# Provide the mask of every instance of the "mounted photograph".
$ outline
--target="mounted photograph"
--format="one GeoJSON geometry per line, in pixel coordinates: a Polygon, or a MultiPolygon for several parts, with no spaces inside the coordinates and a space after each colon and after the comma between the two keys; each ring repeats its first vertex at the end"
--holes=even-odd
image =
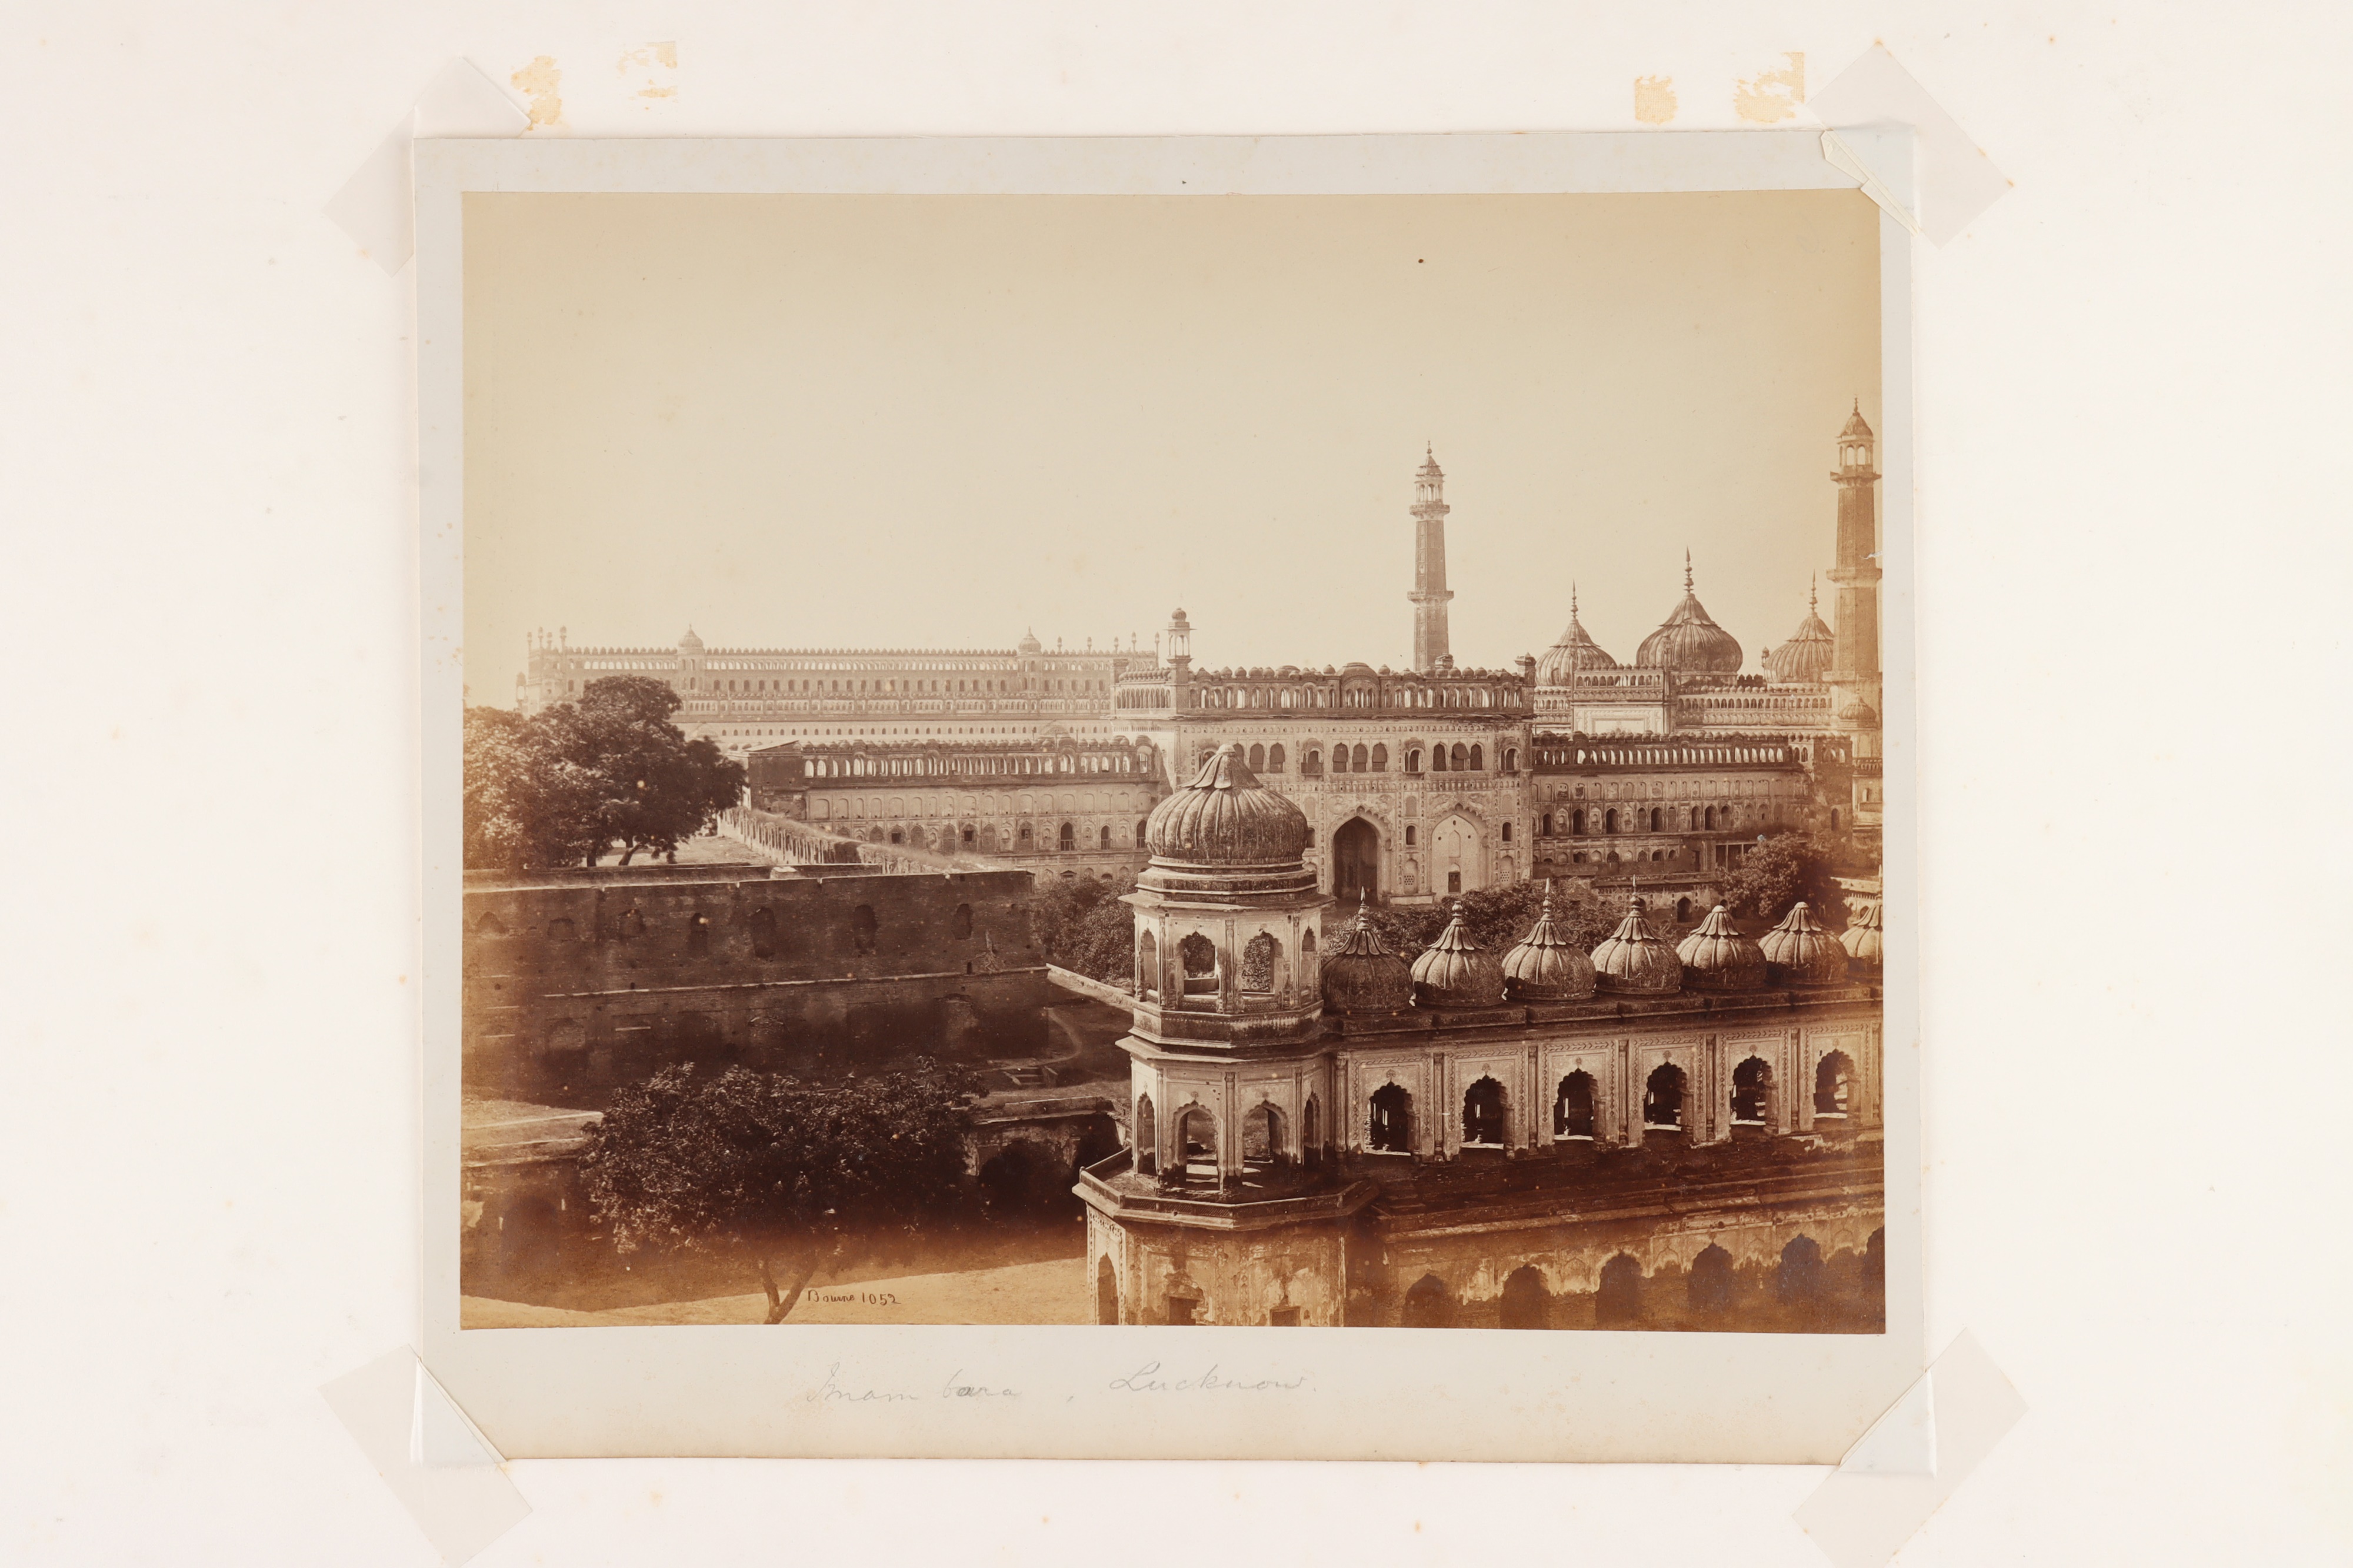
{"type": "MultiPolygon", "coordinates": [[[[1760,1358],[1757,1346],[1886,1343],[1914,1211],[1887,1178],[1909,1112],[1888,1017],[1909,909],[1891,872],[1889,580],[1888,220],[1801,141],[1732,135],[1698,151],[1778,157],[1800,188],[1324,191],[1140,191],[549,188],[491,178],[446,195],[453,513],[449,741],[427,907],[453,962],[428,965],[429,1313],[477,1357],[686,1354],[712,1373],[744,1354],[846,1400],[834,1347],[1011,1346],[1010,1331],[1325,1330],[1303,1338],[1185,1339],[1222,1370],[1273,1343],[1337,1415],[1353,1330],[1440,1329],[1478,1356],[1594,1389],[1587,1357],[1760,1358]]],[[[1167,1359],[1077,1336],[1127,1377],[1156,1378],[1167,1359]]]]}

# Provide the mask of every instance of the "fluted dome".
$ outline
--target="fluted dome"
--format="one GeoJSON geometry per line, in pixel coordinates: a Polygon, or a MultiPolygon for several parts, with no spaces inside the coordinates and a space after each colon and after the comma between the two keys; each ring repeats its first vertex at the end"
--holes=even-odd
{"type": "Polygon", "coordinates": [[[1712,620],[1693,592],[1693,575],[1687,555],[1684,598],[1662,625],[1641,644],[1636,663],[1641,668],[1661,668],[1684,673],[1737,673],[1745,658],[1739,643],[1712,620]]]}
{"type": "Polygon", "coordinates": [[[704,647],[704,644],[690,626],[678,645],[680,648],[700,651],[704,647]]]}
{"type": "Polygon", "coordinates": [[[1537,682],[1544,685],[1567,685],[1577,673],[1585,670],[1613,670],[1621,667],[1588,635],[1578,617],[1576,596],[1572,589],[1572,618],[1561,637],[1536,663],[1537,682]]]}
{"type": "Polygon", "coordinates": [[[1869,441],[1873,440],[1873,433],[1871,427],[1860,414],[1858,399],[1854,405],[1850,419],[1842,428],[1840,437],[1841,442],[1869,441]]]}
{"type": "Polygon", "coordinates": [[[1683,985],[1694,990],[1733,991],[1763,987],[1767,978],[1767,963],[1760,945],[1734,927],[1725,906],[1720,903],[1678,946],[1675,952],[1683,968],[1683,985]]]}
{"type": "Polygon", "coordinates": [[[1883,905],[1878,900],[1867,904],[1841,934],[1840,941],[1852,964],[1877,970],[1883,963],[1883,905]]]}
{"type": "Polygon", "coordinates": [[[1355,1014],[1396,1012],[1412,1005],[1412,975],[1403,957],[1388,952],[1370,926],[1360,901],[1360,911],[1339,943],[1326,953],[1321,963],[1321,992],[1326,1006],[1343,1012],[1355,1014]]]}
{"type": "Polygon", "coordinates": [[[1503,999],[1504,976],[1495,958],[1480,949],[1468,936],[1459,905],[1436,942],[1415,960],[1410,970],[1414,1005],[1424,1007],[1478,1007],[1497,1005],[1503,999]]]}
{"type": "Polygon", "coordinates": [[[1818,683],[1831,666],[1835,644],[1833,632],[1819,618],[1815,593],[1810,589],[1809,613],[1789,640],[1767,653],[1761,661],[1774,680],[1784,683],[1818,683]]]}
{"type": "Polygon", "coordinates": [[[1806,902],[1799,901],[1781,922],[1761,939],[1760,946],[1767,963],[1770,980],[1777,984],[1814,985],[1835,984],[1844,980],[1849,956],[1840,942],[1815,921],[1806,902]]]}
{"type": "Polygon", "coordinates": [[[1191,783],[1170,795],[1153,809],[1145,823],[1145,842],[1155,859],[1195,865],[1238,866],[1299,865],[1309,840],[1309,826],[1302,811],[1284,797],[1262,786],[1245,763],[1241,745],[1229,742],[1206,760],[1191,783]]]}
{"type": "Polygon", "coordinates": [[[1851,689],[1840,690],[1834,709],[1836,721],[1852,728],[1869,728],[1879,724],[1879,715],[1860,693],[1851,689]]]}
{"type": "Polygon", "coordinates": [[[1042,652],[1042,645],[1035,637],[1033,629],[1026,629],[1024,636],[1017,645],[1017,652],[1023,655],[1035,655],[1042,652]]]}
{"type": "Polygon", "coordinates": [[[1675,952],[1646,924],[1644,901],[1639,896],[1630,899],[1628,912],[1615,931],[1590,955],[1600,992],[1621,994],[1672,994],[1681,989],[1683,966],[1675,952]]]}
{"type": "Polygon", "coordinates": [[[1502,966],[1506,995],[1512,1001],[1544,1002],[1574,1000],[1592,995],[1596,988],[1596,970],[1587,954],[1563,939],[1554,927],[1551,886],[1548,879],[1539,915],[1527,937],[1506,952],[1502,966]]]}

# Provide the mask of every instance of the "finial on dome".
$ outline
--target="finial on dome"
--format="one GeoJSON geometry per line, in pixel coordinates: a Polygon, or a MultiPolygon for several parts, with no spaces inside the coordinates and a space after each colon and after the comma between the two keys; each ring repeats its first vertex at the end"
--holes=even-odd
{"type": "Polygon", "coordinates": [[[1810,591],[1809,601],[1810,613],[1818,609],[1818,574],[1810,574],[1810,591]]]}
{"type": "Polygon", "coordinates": [[[1686,551],[1685,584],[1687,593],[1693,590],[1694,584],[1694,578],[1691,552],[1687,546],[1686,551]]]}
{"type": "Polygon", "coordinates": [[[1579,612],[1578,605],[1577,587],[1575,580],[1572,579],[1572,620],[1577,619],[1579,612]]]}

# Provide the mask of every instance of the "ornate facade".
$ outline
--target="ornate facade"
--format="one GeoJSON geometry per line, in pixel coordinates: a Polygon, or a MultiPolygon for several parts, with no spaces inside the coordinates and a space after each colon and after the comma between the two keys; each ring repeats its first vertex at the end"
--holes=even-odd
{"type": "Polygon", "coordinates": [[[1456,921],[1409,970],[1359,921],[1345,933],[1326,933],[1327,899],[1300,859],[1309,830],[1305,814],[1255,776],[1239,742],[1227,742],[1150,817],[1150,866],[1138,881],[1130,1113],[1132,1148],[1083,1172],[1080,1192],[1091,1209],[1089,1266],[1103,1321],[1325,1325],[1410,1322],[1435,1286],[1453,1310],[1500,1299],[1510,1278],[1542,1300],[1600,1291],[1620,1257],[1648,1278],[1672,1256],[1681,1272],[1714,1247],[1727,1268],[1758,1265],[1761,1247],[1841,1240],[1859,1256],[1878,1226],[1882,1045],[1875,970],[1814,925],[1802,904],[1760,945],[1719,921],[1672,950],[1634,900],[1618,931],[1588,958],[1551,935],[1550,906],[1525,940],[1502,958],[1479,952],[1456,921]],[[1617,1206],[1567,1201],[1588,1187],[1618,1194],[1617,1206]],[[1396,1257],[1418,1258],[1422,1279],[1399,1275],[1396,1257]]]}
{"type": "Polygon", "coordinates": [[[943,850],[1019,857],[1107,856],[1098,873],[1141,866],[1135,823],[1206,756],[1231,743],[1264,784],[1299,806],[1309,827],[1305,856],[1324,895],[1423,903],[1544,873],[1593,881],[1661,879],[1698,900],[1761,832],[1829,827],[1875,854],[1882,803],[1874,437],[1857,409],[1838,437],[1834,629],[1810,605],[1792,636],[1744,674],[1746,653],[1701,604],[1688,555],[1683,596],[1625,665],[1598,645],[1578,621],[1573,586],[1568,626],[1552,647],[1508,670],[1456,668],[1450,650],[1443,472],[1430,455],[1415,477],[1414,667],[1195,668],[1192,624],[1179,608],[1152,648],[1049,650],[1029,636],[1012,651],[886,652],[707,649],[691,631],[674,650],[573,648],[565,634],[533,638],[522,698],[526,711],[568,698],[598,674],[641,673],[669,680],[685,701],[678,721],[742,756],[797,746],[818,769],[805,779],[800,803],[813,819],[943,850]],[[1090,784],[1084,777],[1029,778],[1060,768],[1071,746],[1151,755],[1157,778],[1090,784]]]}

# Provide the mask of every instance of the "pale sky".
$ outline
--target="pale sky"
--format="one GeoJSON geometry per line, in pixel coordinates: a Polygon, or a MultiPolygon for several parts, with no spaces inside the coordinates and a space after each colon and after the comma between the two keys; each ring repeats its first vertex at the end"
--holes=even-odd
{"type": "Polygon", "coordinates": [[[1587,629],[1621,661],[1677,603],[1688,545],[1702,602],[1755,658],[1794,630],[1833,546],[1835,437],[1854,399],[1879,426],[1877,209],[1852,191],[1641,195],[1174,198],[470,195],[466,197],[466,641],[472,700],[509,701],[529,628],[568,626],[573,644],[672,646],[690,623],[712,647],[1008,647],[1030,626],[1050,647],[1152,635],[1182,605],[1198,664],[1406,664],[1411,656],[1412,479],[1428,441],[1446,472],[1452,647],[1458,664],[1501,667],[1559,637],[1575,579],[1587,629]]]}

